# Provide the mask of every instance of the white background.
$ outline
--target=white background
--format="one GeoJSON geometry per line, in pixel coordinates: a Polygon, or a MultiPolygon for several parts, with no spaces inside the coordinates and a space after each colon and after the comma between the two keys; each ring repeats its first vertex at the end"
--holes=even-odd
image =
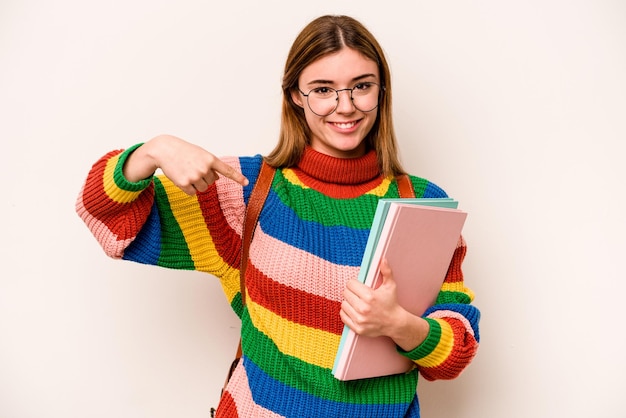
{"type": "Polygon", "coordinates": [[[422,382],[419,389],[425,418],[626,417],[623,401],[625,365],[624,320],[626,225],[624,218],[626,114],[626,3],[617,0],[477,1],[234,1],[230,2],[142,0],[95,2],[72,0],[3,0],[0,4],[0,115],[2,199],[0,306],[0,418],[94,417],[139,418],[207,417],[216,400],[237,341],[238,325],[214,278],[195,273],[170,271],[108,259],[74,212],[74,202],[90,165],[108,150],[127,147],[161,133],[171,133],[200,144],[219,155],[247,155],[270,152],[278,135],[282,68],[290,44],[306,22],[324,13],[346,13],[360,19],[378,38],[387,53],[393,78],[395,120],[404,162],[410,171],[440,184],[470,213],[464,234],[470,246],[464,272],[482,312],[481,347],[475,361],[458,379],[448,382],[422,382]]]}

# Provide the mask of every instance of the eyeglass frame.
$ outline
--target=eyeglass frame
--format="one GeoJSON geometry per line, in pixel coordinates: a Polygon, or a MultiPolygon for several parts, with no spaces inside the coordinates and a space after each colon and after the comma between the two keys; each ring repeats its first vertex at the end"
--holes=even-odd
{"type": "Polygon", "coordinates": [[[355,109],[365,113],[371,112],[380,106],[381,95],[385,92],[385,86],[379,84],[379,83],[368,81],[366,82],[360,82],[356,84],[351,88],[337,89],[326,86],[322,86],[328,89],[335,91],[336,95],[336,104],[334,108],[330,113],[324,114],[319,114],[314,111],[311,107],[309,100],[309,96],[312,91],[321,87],[315,87],[311,89],[308,93],[305,93],[297,86],[298,91],[306,98],[307,105],[313,114],[322,117],[328,116],[334,113],[337,109],[339,105],[339,93],[343,91],[350,91],[350,100],[355,109]],[[353,93],[354,89],[360,84],[364,84],[365,83],[372,84],[378,86],[379,88],[378,96],[376,106],[371,109],[366,111],[358,108],[354,102],[353,93]]]}

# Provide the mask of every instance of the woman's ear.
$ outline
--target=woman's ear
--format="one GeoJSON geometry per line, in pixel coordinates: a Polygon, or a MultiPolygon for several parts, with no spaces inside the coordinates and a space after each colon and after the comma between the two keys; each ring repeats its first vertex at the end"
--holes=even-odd
{"type": "Polygon", "coordinates": [[[298,89],[294,89],[292,90],[291,91],[291,97],[293,102],[297,105],[302,108],[304,108],[303,102],[302,100],[302,96],[298,89]]]}

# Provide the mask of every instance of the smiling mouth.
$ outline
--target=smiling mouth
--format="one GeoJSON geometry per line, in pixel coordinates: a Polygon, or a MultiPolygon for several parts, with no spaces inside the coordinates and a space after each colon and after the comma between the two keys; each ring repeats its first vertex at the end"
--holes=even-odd
{"type": "Polygon", "coordinates": [[[341,129],[348,129],[354,127],[357,123],[356,121],[353,121],[349,122],[332,122],[333,125],[341,129]]]}

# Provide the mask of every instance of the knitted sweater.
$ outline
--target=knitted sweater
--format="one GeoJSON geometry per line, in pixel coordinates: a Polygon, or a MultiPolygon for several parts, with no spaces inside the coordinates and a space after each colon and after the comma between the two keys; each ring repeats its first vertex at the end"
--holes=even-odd
{"type": "MultiPolygon", "coordinates": [[[[278,169],[251,244],[246,283],[247,303],[242,307],[239,274],[242,225],[249,196],[260,169],[262,156],[223,158],[251,181],[244,187],[222,176],[205,192],[189,197],[164,176],[157,176],[135,183],[127,182],[122,173],[123,162],[136,147],[110,152],[94,164],[78,197],[76,210],[109,256],[168,268],[203,271],[217,277],[232,308],[241,319],[243,357],[229,382],[218,407],[218,417],[420,417],[416,389],[419,374],[430,380],[455,378],[470,362],[478,349],[480,312],[470,304],[474,294],[464,285],[461,265],[467,247],[461,238],[436,304],[423,315],[431,326],[426,341],[410,352],[398,351],[415,362],[417,368],[406,374],[344,382],[333,378],[332,369],[343,327],[339,314],[343,291],[348,280],[357,276],[377,202],[380,197],[399,197],[396,179],[381,177],[374,151],[356,159],[337,159],[307,148],[297,167],[278,169]]],[[[411,176],[417,197],[447,197],[442,189],[425,179],[411,176]]]]}

